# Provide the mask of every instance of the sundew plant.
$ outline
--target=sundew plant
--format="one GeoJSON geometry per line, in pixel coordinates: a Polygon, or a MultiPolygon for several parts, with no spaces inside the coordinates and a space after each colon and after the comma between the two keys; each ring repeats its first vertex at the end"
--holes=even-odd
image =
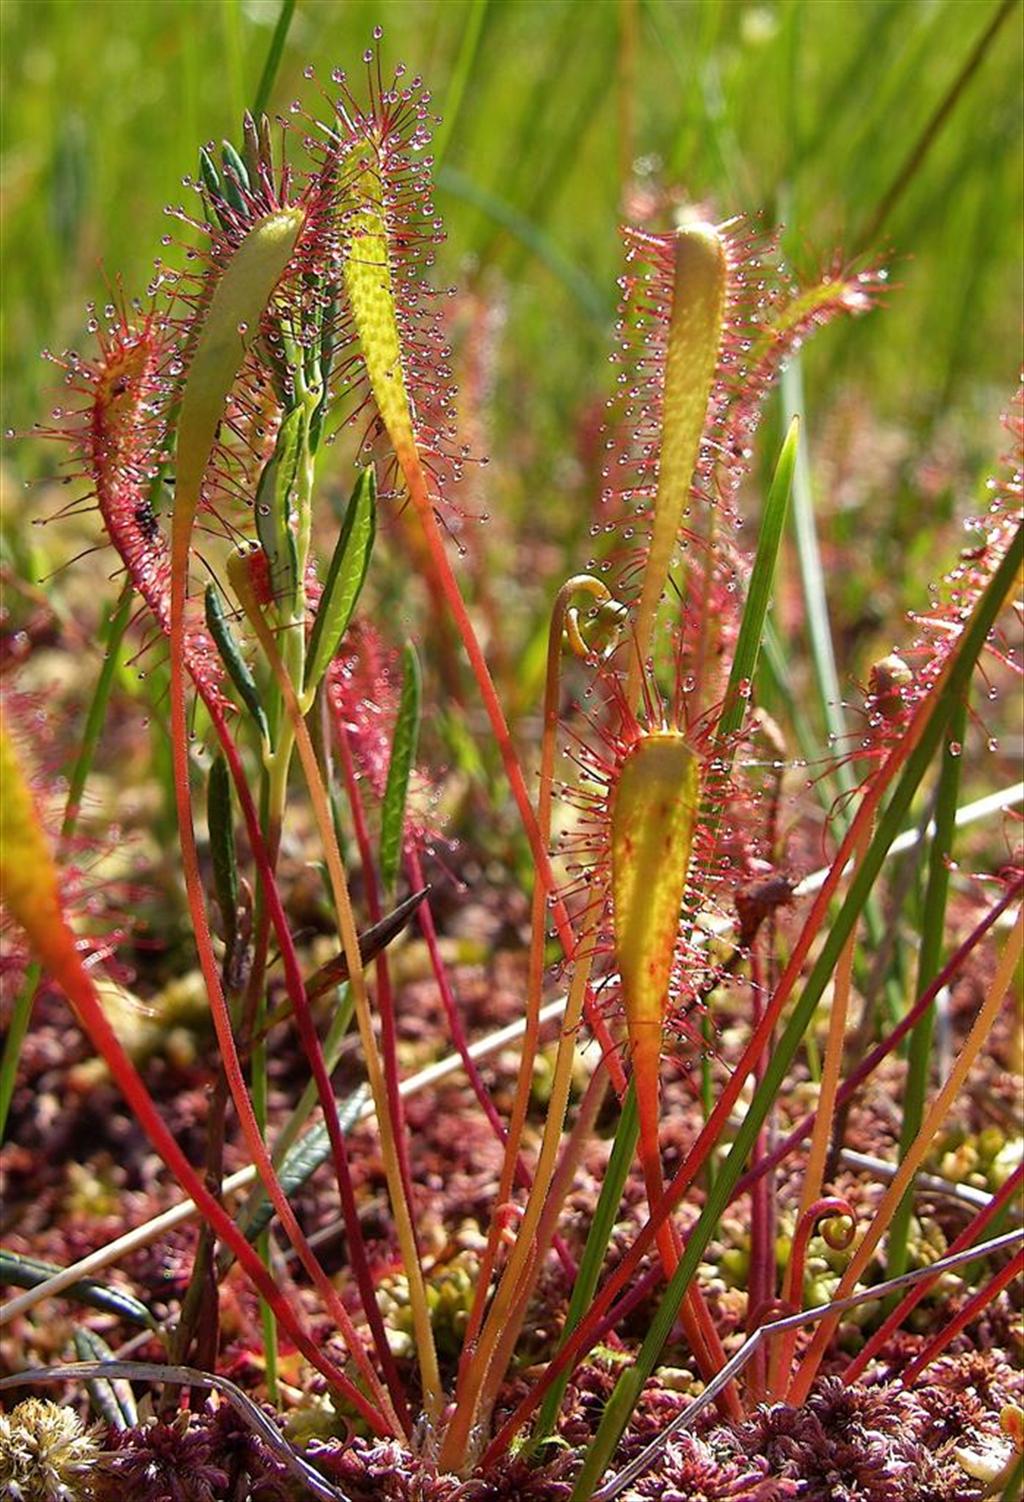
{"type": "MultiPolygon", "coordinates": [[[[104,550],[103,649],[75,717],[55,711],[29,628],[5,656],[0,816],[5,992],[0,1094],[12,1189],[0,1269],[12,1289],[4,1320],[0,1479],[15,1498],[714,1498],[1015,1496],[1024,1459],[1020,1390],[1022,880],[1011,747],[1019,714],[1022,406],[1006,371],[1002,442],[984,492],[959,496],[944,578],[903,581],[912,614],[893,613],[861,675],[839,682],[799,407],[803,347],[818,336],[882,341],[899,279],[880,236],[853,253],[826,247],[808,276],[788,268],[771,214],[745,214],[724,196],[698,201],[627,164],[616,314],[607,320],[605,404],[585,420],[591,494],[564,547],[535,545],[542,510],[564,505],[557,463],[532,513],[498,516],[511,459],[482,452],[498,291],[442,281],[437,150],[450,139],[428,89],[377,27],[360,59],[306,67],[301,96],[279,115],[266,107],[294,7],[284,5],[258,95],[227,141],[199,147],[149,286],[130,289],[112,268],[75,349],[51,356],[52,414],[13,440],[59,466],[68,494],[39,518],[104,550]],[[62,1110],[85,1134],[71,1181],[32,1207],[31,1164],[62,1110]],[[501,617],[513,612],[526,549],[543,611],[511,654],[501,617]],[[791,671],[786,634],[796,608],[811,622],[811,673],[791,671]],[[115,738],[126,770],[119,794],[104,774],[115,738]],[[963,830],[989,830],[963,865],[963,830]],[[801,586],[784,585],[792,534],[801,586]],[[133,778],[145,812],[124,807],[133,778]]],[[[15,547],[8,586],[41,612],[61,581],[30,578],[15,547]]],[[[623,4],[625,78],[637,10],[623,4]]]]}

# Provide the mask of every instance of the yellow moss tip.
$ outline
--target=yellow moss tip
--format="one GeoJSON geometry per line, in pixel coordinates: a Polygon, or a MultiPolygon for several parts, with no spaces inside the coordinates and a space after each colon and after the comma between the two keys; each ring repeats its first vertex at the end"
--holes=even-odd
{"type": "Polygon", "coordinates": [[[611,853],[614,939],[629,1029],[662,1025],[681,908],[687,880],[700,797],[700,774],[697,759],[679,732],[667,731],[643,736],[631,749],[623,762],[614,792],[611,813],[611,853]]]}

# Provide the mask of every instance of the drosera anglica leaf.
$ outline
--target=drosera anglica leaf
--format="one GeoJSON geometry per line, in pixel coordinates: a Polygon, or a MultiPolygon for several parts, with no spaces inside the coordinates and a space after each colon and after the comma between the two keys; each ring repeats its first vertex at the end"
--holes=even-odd
{"type": "Polygon", "coordinates": [[[664,590],[697,465],[723,335],[729,268],[725,242],[714,225],[698,223],[677,230],[672,249],[674,266],[672,304],[666,349],[658,480],[651,535],[636,618],[634,649],[629,662],[627,701],[634,708],[640,690],[643,668],[651,643],[658,605],[664,590]]]}
{"type": "Polygon", "coordinates": [[[177,431],[176,459],[177,467],[172,543],[174,582],[183,588],[192,528],[205,474],[213,450],[226,399],[241,368],[248,346],[256,336],[267,306],[299,240],[307,213],[301,204],[271,212],[256,222],[234,253],[217,282],[202,321],[183,392],[177,431]]]}
{"type": "Polygon", "coordinates": [[[653,1035],[658,1041],[665,1012],[681,906],[686,887],[700,799],[699,762],[679,731],[662,731],[641,736],[629,752],[619,772],[611,809],[611,855],[616,957],[622,981],[624,1002],[631,1039],[637,1044],[653,1035]]]}
{"type": "Polygon", "coordinates": [[[305,681],[306,697],[314,693],[341,643],[352,616],[368,570],[376,532],[376,483],[373,467],[360,470],[349,501],[339,537],[332,557],[309,643],[305,681]]]}

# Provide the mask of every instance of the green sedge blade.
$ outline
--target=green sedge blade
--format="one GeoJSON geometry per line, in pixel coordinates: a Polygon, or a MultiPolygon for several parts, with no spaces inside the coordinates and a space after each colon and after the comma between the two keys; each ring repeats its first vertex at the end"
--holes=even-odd
{"type": "MultiPolygon", "coordinates": [[[[288,1198],[293,1198],[312,1176],[331,1157],[331,1146],[326,1126],[321,1122],[310,1130],[288,1153],[279,1171],[281,1187],[288,1198]]],[[[358,1122],[370,1094],[365,1086],[359,1086],[337,1113],[342,1134],[347,1135],[358,1122]]],[[[244,1227],[244,1234],[251,1243],[272,1223],[276,1213],[270,1200],[263,1197],[244,1227]]]]}
{"type": "Polygon", "coordinates": [[[799,438],[799,417],[793,417],[779,455],[761,520],[756,553],[731,671],[717,734],[720,742],[730,739],[740,728],[748,699],[743,687],[754,682],[767,616],[781,541],[784,532],[797,459],[799,438]]]}
{"type": "Polygon", "coordinates": [[[205,613],[206,623],[227,671],[257,726],[264,740],[269,740],[269,726],[259,690],[227,621],[223,600],[217,587],[212,583],[207,586],[205,597],[205,613]]]}
{"type": "Polygon", "coordinates": [[[255,500],[255,519],[258,538],[268,561],[274,597],[292,600],[297,586],[298,564],[295,537],[291,525],[291,500],[301,455],[304,414],[300,407],[286,414],[281,424],[274,451],[264,467],[258,483],[255,500]]]}
{"type": "MultiPolygon", "coordinates": [[[[60,1296],[81,1303],[128,1322],[145,1327],[156,1328],[157,1321],[154,1315],[133,1295],[84,1278],[62,1289],[60,1296]]],[[[59,1265],[17,1253],[7,1248],[0,1248],[0,1282],[13,1287],[33,1290],[64,1270],[59,1265]]]]}
{"type": "Polygon", "coordinates": [[[382,809],[380,845],[380,873],[382,889],[386,894],[392,891],[397,877],[402,844],[409,781],[416,753],[420,725],[422,688],[419,662],[414,646],[407,642],[403,652],[403,682],[398,714],[393,735],[388,774],[382,809]]]}
{"type": "Polygon", "coordinates": [[[221,913],[226,948],[229,957],[233,951],[236,937],[239,887],[233,824],[230,779],[225,758],[218,753],[210,769],[207,791],[207,818],[215,893],[221,913]]]}
{"type": "MultiPolygon", "coordinates": [[[[635,1157],[639,1134],[635,1086],[631,1081],[624,1098],[612,1150],[602,1184],[597,1206],[592,1219],[565,1320],[559,1349],[577,1327],[593,1299],[620,1211],[626,1180],[635,1157]]],[[[534,1446],[552,1434],[571,1373],[568,1369],[553,1384],[541,1406],[533,1442],[534,1446]]]]}
{"type": "Polygon", "coordinates": [[[348,504],[341,531],[328,571],[323,593],[310,639],[305,680],[306,693],[310,694],[315,690],[339,647],[359,597],[368,568],[376,532],[376,491],[374,470],[368,467],[360,472],[348,504]]]}
{"type": "MultiPolygon", "coordinates": [[[[111,1428],[122,1431],[138,1425],[138,1414],[132,1389],[129,1382],[123,1378],[97,1378],[87,1380],[86,1385],[92,1406],[111,1428]]],[[[81,1327],[74,1331],[74,1347],[78,1361],[107,1362],[114,1360],[114,1353],[101,1336],[89,1329],[81,1327]]]]}

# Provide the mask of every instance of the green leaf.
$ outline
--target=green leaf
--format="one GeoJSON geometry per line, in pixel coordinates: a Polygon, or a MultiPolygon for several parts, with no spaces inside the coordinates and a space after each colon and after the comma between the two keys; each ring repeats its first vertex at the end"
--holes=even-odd
{"type": "Polygon", "coordinates": [[[258,86],[252,111],[257,120],[268,106],[284,49],[289,28],[295,8],[296,0],[283,0],[258,86]]]}
{"type": "Polygon", "coordinates": [[[258,687],[228,624],[221,595],[216,585],[210,583],[205,592],[205,615],[206,623],[227,671],[257,726],[263,739],[269,741],[269,726],[258,687]]]}
{"type": "Polygon", "coordinates": [[[274,451],[260,475],[255,498],[255,518],[258,537],[269,564],[273,596],[293,599],[297,583],[298,565],[295,537],[291,525],[291,496],[294,488],[301,454],[304,413],[300,407],[285,415],[280,427],[274,451]]]}
{"type": "MultiPolygon", "coordinates": [[[[61,1298],[68,1298],[135,1324],[155,1329],[158,1325],[155,1316],[137,1299],[132,1295],[84,1278],[61,1290],[61,1298]]],[[[34,1289],[65,1270],[58,1265],[0,1248],[0,1282],[19,1288],[34,1289]]]]}
{"type": "Polygon", "coordinates": [[[332,558],[309,644],[305,684],[307,695],[314,691],[338,649],[359,597],[368,568],[376,531],[376,491],[374,470],[370,467],[360,471],[349,501],[339,537],[332,558]]]}
{"type": "Polygon", "coordinates": [[[221,914],[227,952],[230,957],[234,948],[237,926],[238,896],[238,877],[232,813],[231,783],[226,761],[222,754],[218,754],[211,767],[207,786],[207,818],[215,891],[221,914]]]}
{"type": "Polygon", "coordinates": [[[239,189],[249,190],[250,186],[248,172],[242,159],[231,143],[225,140],[222,144],[221,160],[225,170],[223,176],[223,193],[233,209],[240,214],[246,214],[246,205],[239,189]]]}
{"type": "Polygon", "coordinates": [[[397,877],[402,845],[409,780],[417,748],[421,710],[421,671],[414,646],[407,641],[403,654],[404,675],[400,703],[392,741],[391,754],[382,811],[380,846],[380,874],[382,890],[386,893],[392,892],[397,877]]]}
{"type": "MultiPolygon", "coordinates": [[[[311,1129],[288,1153],[279,1171],[279,1180],[286,1197],[290,1198],[304,1186],[318,1168],[329,1159],[331,1152],[330,1142],[326,1126],[321,1122],[311,1129]]],[[[370,1093],[365,1086],[359,1086],[338,1113],[340,1129],[346,1136],[357,1123],[370,1093]]],[[[271,1223],[277,1213],[270,1200],[264,1196],[256,1206],[249,1220],[243,1227],[246,1238],[252,1243],[271,1223]]]]}
{"type": "Polygon", "coordinates": [[[754,683],[780,546],[785,526],[797,458],[799,439],[799,417],[793,416],[778,459],[761,520],[757,549],[717,735],[720,741],[726,740],[738,731],[743,721],[750,686],[754,683]]]}
{"type": "MultiPolygon", "coordinates": [[[[129,1382],[124,1379],[94,1378],[87,1381],[86,1385],[93,1407],[109,1426],[119,1431],[135,1427],[138,1423],[138,1415],[133,1392],[129,1382]]],[[[101,1336],[85,1327],[75,1329],[73,1340],[76,1356],[81,1361],[108,1362],[114,1360],[114,1353],[101,1336]]]]}

